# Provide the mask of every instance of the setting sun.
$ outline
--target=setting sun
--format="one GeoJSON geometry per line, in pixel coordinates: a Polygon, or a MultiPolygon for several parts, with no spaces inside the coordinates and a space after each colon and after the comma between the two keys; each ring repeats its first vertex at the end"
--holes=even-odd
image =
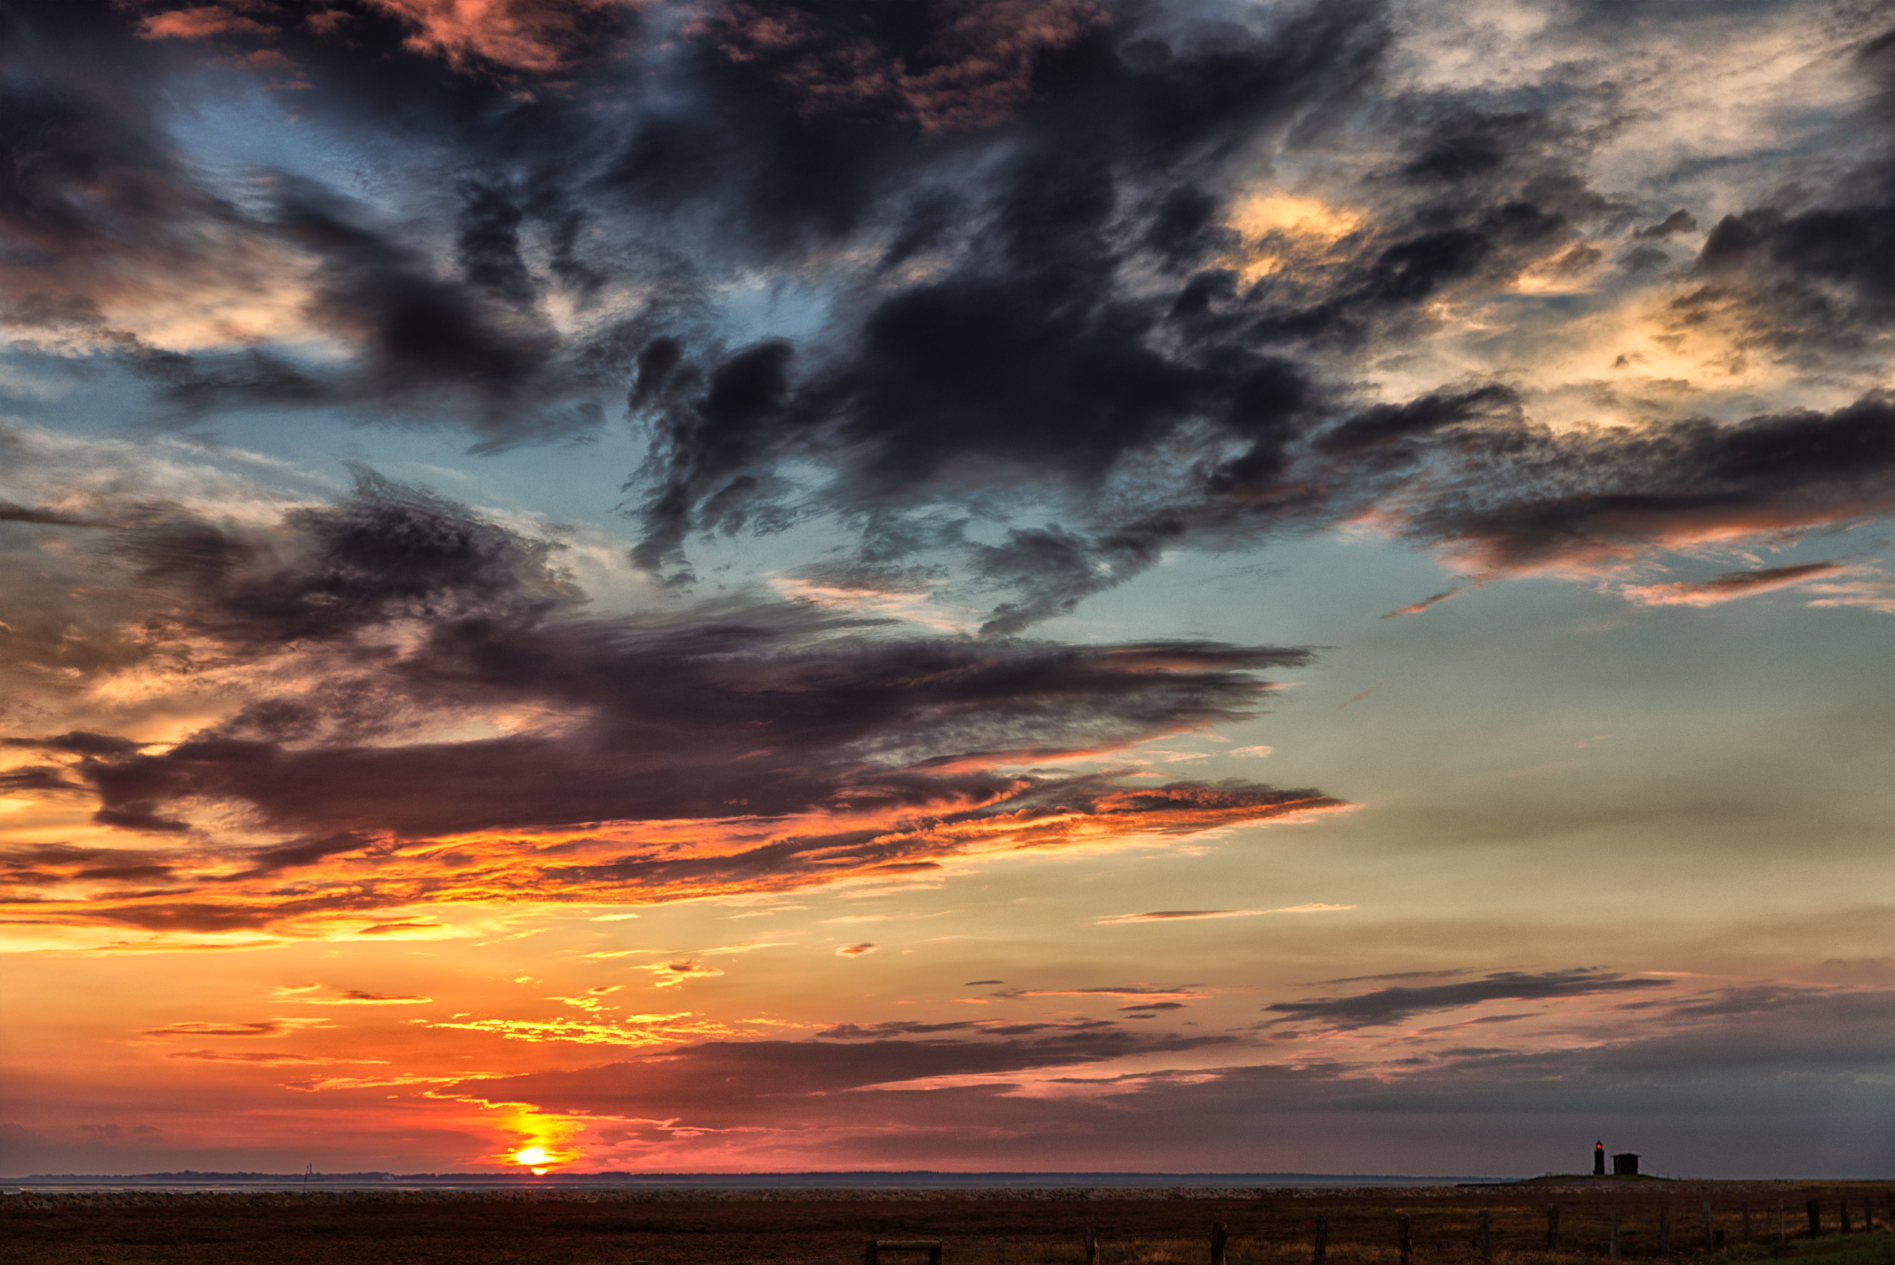
{"type": "Polygon", "coordinates": [[[513,1159],[515,1163],[524,1166],[531,1166],[544,1165],[551,1162],[552,1157],[546,1149],[538,1146],[522,1148],[514,1154],[513,1159]]]}

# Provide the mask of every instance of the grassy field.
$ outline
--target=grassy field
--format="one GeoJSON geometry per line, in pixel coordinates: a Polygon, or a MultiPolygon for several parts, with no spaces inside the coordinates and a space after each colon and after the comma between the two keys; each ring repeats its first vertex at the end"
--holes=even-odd
{"type": "MultiPolygon", "coordinates": [[[[194,1196],[138,1205],[64,1204],[33,1209],[17,1198],[0,1203],[0,1265],[663,1265],[860,1265],[865,1239],[941,1238],[947,1265],[1084,1265],[1083,1230],[1095,1226],[1103,1245],[1101,1265],[1209,1265],[1211,1222],[1227,1226],[1227,1265],[1310,1265],[1317,1218],[1327,1220],[1327,1265],[1400,1265],[1395,1218],[1410,1217],[1414,1265],[1482,1265],[1477,1216],[1489,1212],[1495,1265],[1605,1265],[1612,1207],[1619,1208],[1623,1259],[1660,1260],[1660,1209],[1670,1209],[1670,1259],[1714,1265],[1788,1255],[1803,1265],[1895,1265],[1895,1235],[1888,1232],[1890,1185],[1732,1185],[1651,1183],[1583,1192],[1519,1186],[1427,1191],[1320,1192],[1244,1199],[985,1199],[863,1200],[846,1196],[775,1201],[666,1199],[398,1201],[378,1192],[357,1198],[194,1196]],[[1707,1200],[1727,1246],[1706,1252],[1702,1206],[1707,1200]],[[1560,1206],[1561,1251],[1547,1248],[1547,1207],[1560,1206]],[[1824,1234],[1809,1236],[1803,1202],[1822,1201],[1824,1234]],[[1837,1201],[1847,1196],[1858,1233],[1837,1235],[1837,1201]],[[1874,1193],[1875,1232],[1860,1233],[1862,1198],[1874,1193]],[[1752,1242],[1742,1244],[1742,1207],[1751,1211],[1752,1242]],[[1789,1236],[1777,1241],[1779,1203],[1789,1236]]],[[[926,1256],[885,1256],[885,1265],[924,1265],[926,1256]]]]}

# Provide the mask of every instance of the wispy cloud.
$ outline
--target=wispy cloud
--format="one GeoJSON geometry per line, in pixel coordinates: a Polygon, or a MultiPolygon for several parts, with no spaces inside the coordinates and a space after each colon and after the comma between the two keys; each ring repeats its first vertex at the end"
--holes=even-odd
{"type": "Polygon", "coordinates": [[[293,1001],[301,1004],[335,1006],[346,1005],[377,1006],[429,1004],[433,1000],[425,996],[405,994],[387,994],[361,990],[341,990],[325,991],[320,985],[276,989],[273,995],[278,1001],[293,1001]]]}
{"type": "Polygon", "coordinates": [[[1155,1001],[1205,998],[1210,995],[1192,986],[1171,988],[1147,985],[1128,985],[1122,986],[1069,989],[1006,989],[992,995],[1012,999],[1031,997],[1079,997],[1142,998],[1155,1001]]]}
{"type": "Polygon", "coordinates": [[[1094,920],[1101,925],[1120,925],[1132,923],[1231,918],[1290,913],[1334,912],[1357,909],[1357,905],[1311,903],[1299,905],[1266,909],[1187,910],[1159,911],[1120,915],[1094,920]]]}
{"type": "Polygon", "coordinates": [[[1440,603],[1451,599],[1466,591],[1466,586],[1458,586],[1434,594],[1417,602],[1392,610],[1379,618],[1385,619],[1422,613],[1440,603]]]}
{"type": "Polygon", "coordinates": [[[1671,987],[1673,980],[1641,977],[1629,978],[1595,968],[1537,973],[1497,972],[1478,980],[1416,987],[1398,985],[1348,997],[1331,997],[1266,1005],[1264,1011],[1280,1016],[1275,1023],[1308,1022],[1343,1029],[1398,1023],[1420,1014],[1449,1010],[1496,1000],[1553,1000],[1602,995],[1643,992],[1671,987]]]}
{"type": "Polygon", "coordinates": [[[1630,600],[1645,606],[1676,605],[1706,607],[1785,588],[1836,575],[1846,570],[1842,563],[1819,562],[1747,571],[1729,572],[1708,580],[1626,587],[1623,592],[1630,600]]]}
{"type": "Polygon", "coordinates": [[[227,1052],[207,1050],[189,1050],[170,1053],[166,1058],[198,1061],[246,1064],[264,1067],[304,1065],[385,1064],[390,1060],[380,1059],[336,1058],[283,1053],[249,1052],[227,1052]]]}

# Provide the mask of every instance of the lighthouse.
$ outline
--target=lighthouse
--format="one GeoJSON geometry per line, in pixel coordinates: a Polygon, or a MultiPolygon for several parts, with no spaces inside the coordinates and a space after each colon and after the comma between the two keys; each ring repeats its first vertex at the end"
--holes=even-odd
{"type": "Polygon", "coordinates": [[[1606,1176],[1606,1158],[1601,1141],[1596,1142],[1593,1160],[1593,1176],[1606,1176]]]}

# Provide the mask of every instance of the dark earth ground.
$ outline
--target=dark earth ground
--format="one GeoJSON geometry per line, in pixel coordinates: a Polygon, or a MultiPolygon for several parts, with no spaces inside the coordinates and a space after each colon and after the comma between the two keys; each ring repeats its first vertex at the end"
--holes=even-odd
{"type": "MultiPolygon", "coordinates": [[[[784,1192],[706,1198],[702,1192],[421,1192],[24,1194],[0,1198],[0,1265],[860,1265],[865,1239],[942,1238],[946,1265],[1084,1265],[1083,1229],[1096,1226],[1103,1245],[1101,1265],[1208,1265],[1211,1222],[1227,1225],[1229,1265],[1310,1265],[1317,1217],[1328,1220],[1328,1265],[1398,1265],[1396,1217],[1410,1216],[1415,1265],[1479,1265],[1478,1212],[1490,1212],[1497,1265],[1589,1265],[1606,1257],[1610,1209],[1620,1211],[1622,1256],[1638,1260],[1660,1259],[1659,1210],[1669,1210],[1671,1259],[1734,1263],[1787,1253],[1804,1265],[1895,1265],[1895,1236],[1889,1230],[1895,1183],[1547,1182],[1484,1187],[1273,1191],[1208,1199],[1202,1191],[1130,1199],[1121,1192],[784,1192]],[[1727,1247],[1707,1253],[1702,1205],[1708,1201],[1727,1247]],[[1560,1206],[1561,1252],[1547,1250],[1547,1208],[1560,1206]],[[1811,1237],[1804,1203],[1820,1199],[1823,1232],[1811,1237]],[[1839,1235],[1838,1201],[1847,1199],[1854,1234],[1839,1235]],[[1862,1232],[1864,1198],[1873,1198],[1874,1230],[1862,1232]],[[1753,1242],[1742,1244],[1742,1208],[1749,1204],[1753,1242]],[[1789,1235],[1778,1243],[1778,1205],[1789,1235]]],[[[885,1256],[883,1265],[924,1265],[918,1256],[885,1256]]]]}

